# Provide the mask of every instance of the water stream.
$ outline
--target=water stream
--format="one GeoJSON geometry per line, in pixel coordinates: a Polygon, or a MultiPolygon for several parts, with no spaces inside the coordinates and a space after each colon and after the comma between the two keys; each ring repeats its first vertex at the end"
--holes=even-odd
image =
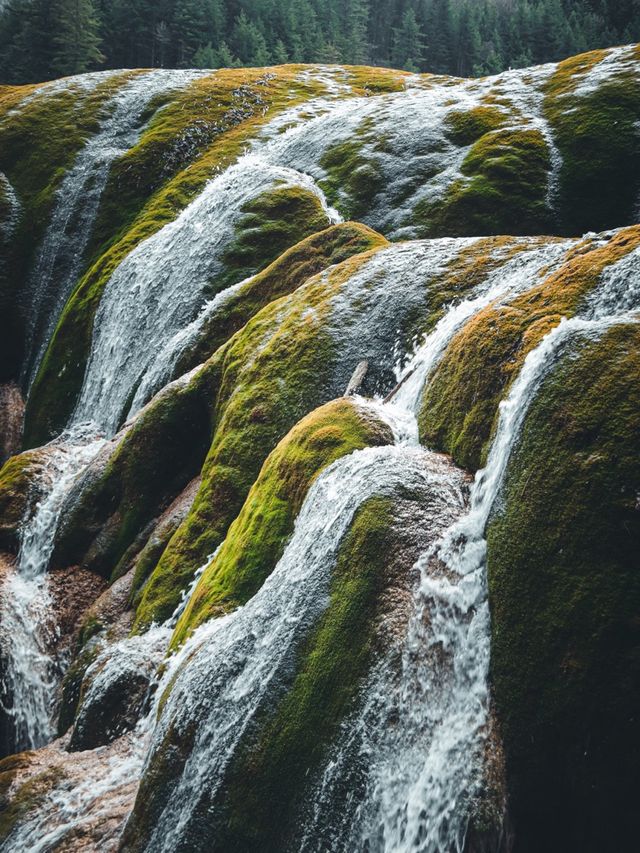
{"type": "MultiPolygon", "coordinates": [[[[356,400],[392,425],[395,445],[358,451],[331,464],[310,488],[282,557],[262,587],[244,607],[201,626],[177,653],[165,660],[150,709],[135,729],[113,745],[79,755],[75,766],[58,756],[69,781],[51,789],[0,849],[44,851],[112,811],[119,816],[107,842],[114,849],[140,780],[172,732],[194,731],[193,743],[155,826],[147,849],[151,852],[179,850],[201,809],[209,808],[250,725],[290,676],[298,646],[328,605],[332,569],[341,543],[358,509],[373,495],[394,495],[398,489],[431,489],[444,519],[453,505],[461,514],[465,505],[462,474],[419,445],[417,413],[424,388],[456,331],[488,305],[505,303],[533,286],[574,244],[567,242],[532,246],[505,262],[463,298],[453,303],[413,352],[398,359],[397,379],[406,379],[389,402],[356,400]]],[[[453,150],[440,131],[448,108],[443,95],[422,87],[377,99],[331,100],[345,84],[320,69],[337,88],[309,108],[315,117],[303,121],[299,106],[276,117],[235,165],[213,179],[177,219],[133,250],[111,276],[100,304],[83,388],[68,432],[45,448],[39,500],[24,522],[16,566],[5,578],[0,619],[5,659],[3,673],[17,749],[41,747],[51,741],[60,667],[54,650],[56,630],[46,575],[63,498],[105,442],[95,431],[113,435],[127,412],[134,413],[165,379],[199,317],[212,307],[210,288],[245,202],[276,186],[297,186],[317,195],[331,222],[339,219],[320,189],[322,152],[355,131],[368,118],[406,140],[394,143],[396,163],[382,152],[378,162],[389,180],[371,216],[402,235],[404,212],[390,201],[402,186],[401,163],[420,163],[409,141],[428,114],[433,146],[425,160],[450,159],[428,192],[437,195],[458,172],[464,150],[453,150]]],[[[606,271],[576,318],[561,321],[527,356],[501,407],[486,466],[473,480],[468,508],[455,523],[434,530],[434,544],[418,559],[411,617],[399,660],[381,658],[369,674],[357,712],[345,721],[330,759],[316,781],[312,805],[295,849],[315,851],[321,838],[331,848],[387,853],[462,851],[473,802],[481,787],[489,702],[488,675],[490,644],[485,531],[531,402],[555,361],[575,339],[598,336],[615,323],[635,321],[640,303],[637,250],[606,271]],[[338,796],[357,775],[351,799],[338,796]]],[[[68,173],[34,272],[31,362],[34,367],[79,270],[111,162],[136,140],[142,113],[154,95],[192,79],[182,72],[154,72],[134,78],[114,97],[114,111],[68,173]]],[[[473,241],[437,241],[382,250],[346,283],[327,325],[336,338],[347,339],[340,324],[346,302],[366,304],[369,276],[393,275],[397,285],[414,282],[439,251],[442,264],[473,241]]],[[[86,701],[97,701],[125,662],[162,660],[176,615],[164,625],[105,649],[86,701]]],[[[521,79],[504,74],[504,88],[517,109],[521,79]]],[[[491,81],[464,88],[469,103],[480,101],[491,81]]],[[[382,300],[363,316],[372,324],[393,306],[382,300]]],[[[348,317],[352,341],[365,339],[364,321],[348,317]]],[[[532,123],[548,138],[538,104],[520,106],[537,113],[532,123]]],[[[219,305],[227,290],[213,296],[219,305]]]]}
{"type": "Polygon", "coordinates": [[[29,386],[35,377],[43,355],[64,306],[80,275],[101,199],[112,164],[137,142],[143,129],[143,116],[153,99],[164,93],[186,86],[204,72],[155,70],[134,76],[117,90],[104,107],[106,115],[96,133],[92,135],[77,156],[74,164],[65,174],[57,191],[48,226],[26,286],[28,304],[25,343],[24,379],[29,386]]]}
{"type": "Polygon", "coordinates": [[[44,449],[45,458],[38,484],[41,494],[21,532],[20,547],[15,567],[5,578],[2,591],[0,611],[0,629],[2,640],[4,694],[11,696],[11,704],[6,710],[13,724],[13,751],[43,746],[55,735],[54,711],[62,661],[56,659],[55,646],[57,631],[47,575],[57,525],[64,498],[76,478],[94,457],[105,442],[91,433],[79,429],[62,437],[44,449]]]}

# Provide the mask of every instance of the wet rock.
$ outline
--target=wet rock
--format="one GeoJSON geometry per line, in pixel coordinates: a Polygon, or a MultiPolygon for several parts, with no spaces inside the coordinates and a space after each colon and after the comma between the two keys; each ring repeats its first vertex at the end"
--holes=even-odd
{"type": "Polygon", "coordinates": [[[19,450],[21,441],[24,415],[24,402],[19,387],[14,383],[0,384],[0,465],[19,450]]]}
{"type": "Polygon", "coordinates": [[[71,752],[92,749],[111,742],[133,729],[146,707],[153,678],[164,654],[169,632],[160,630],[141,637],[135,637],[103,647],[85,672],[82,682],[79,705],[68,748],[71,752]]]}
{"type": "Polygon", "coordinates": [[[46,469],[46,463],[51,450],[45,447],[19,454],[10,458],[0,470],[0,547],[14,552],[18,551],[21,525],[29,509],[35,505],[41,493],[40,483],[46,469]]]}

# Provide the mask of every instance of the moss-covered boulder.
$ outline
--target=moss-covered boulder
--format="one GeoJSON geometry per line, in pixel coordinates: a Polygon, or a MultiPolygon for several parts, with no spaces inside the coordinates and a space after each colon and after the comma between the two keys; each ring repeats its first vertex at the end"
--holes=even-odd
{"type": "Polygon", "coordinates": [[[456,462],[467,469],[476,470],[485,458],[500,399],[511,381],[515,377],[527,354],[560,319],[575,314],[598,282],[603,271],[626,256],[640,245],[640,227],[632,227],[603,237],[582,242],[570,250],[563,264],[530,290],[506,303],[492,304],[471,319],[451,341],[425,392],[419,417],[422,440],[429,445],[451,453],[456,462]]]}
{"type": "Polygon", "coordinates": [[[77,709],[68,745],[69,752],[88,750],[110,743],[133,729],[144,712],[150,697],[150,687],[165,649],[165,639],[162,635],[156,644],[149,643],[148,638],[136,638],[100,649],[83,674],[77,709]]]}
{"type": "Polygon", "coordinates": [[[640,47],[633,46],[610,51],[596,51],[561,62],[545,88],[545,113],[551,125],[562,159],[559,177],[559,206],[563,233],[580,234],[588,230],[599,230],[631,224],[637,221],[637,201],[640,190],[640,151],[637,129],[640,118],[640,47]]]}
{"type": "Polygon", "coordinates": [[[640,332],[635,324],[615,327],[596,340],[577,340],[542,386],[529,411],[518,446],[509,465],[504,495],[488,527],[488,564],[492,625],[492,679],[505,742],[510,800],[518,850],[625,850],[634,848],[637,832],[633,818],[640,755],[636,700],[640,686],[640,562],[640,514],[638,505],[640,412],[640,332]]]}
{"type": "Polygon", "coordinates": [[[240,329],[261,309],[276,299],[293,292],[309,278],[332,265],[340,263],[352,256],[387,244],[385,238],[360,223],[348,222],[335,225],[311,235],[283,253],[265,269],[223,297],[219,303],[214,300],[199,324],[198,328],[177,359],[174,371],[179,375],[191,369],[205,360],[240,329]]]}
{"type": "MultiPolygon", "coordinates": [[[[240,851],[297,849],[310,800],[319,795],[315,787],[344,722],[353,714],[356,733],[363,681],[373,661],[387,655],[399,669],[403,639],[412,609],[412,588],[418,577],[413,564],[463,508],[464,477],[444,459],[418,450],[400,451],[389,447],[370,457],[369,490],[374,493],[352,509],[355,514],[334,555],[325,555],[332,568],[329,591],[315,620],[304,620],[305,636],[296,640],[296,653],[278,678],[269,680],[265,698],[250,725],[242,727],[240,742],[234,749],[221,786],[198,785],[177,838],[192,849],[240,851]]],[[[143,850],[166,815],[161,812],[182,799],[181,776],[200,729],[207,731],[211,717],[207,709],[208,691],[202,690],[195,703],[180,701],[181,721],[171,721],[176,708],[172,694],[187,672],[181,666],[166,689],[171,695],[159,703],[164,739],[157,738],[123,841],[124,851],[143,850]]],[[[346,804],[339,784],[334,791],[336,814],[356,807],[363,788],[356,786],[346,804]]],[[[206,638],[199,652],[196,635],[186,661],[197,655],[201,678],[206,679],[206,638]]],[[[367,771],[355,746],[345,785],[367,771]]],[[[252,539],[237,540],[237,547],[252,553],[252,539]]],[[[315,577],[307,589],[310,603],[318,593],[315,577]]],[[[246,504],[260,521],[262,514],[250,496],[246,504]]],[[[287,445],[285,440],[271,456],[264,471],[287,445]]],[[[330,850],[330,837],[318,836],[330,850]]],[[[234,668],[229,679],[241,678],[234,668]]],[[[321,409],[328,414],[334,403],[321,409]]],[[[341,400],[342,407],[354,405],[341,400]]]]}
{"type": "Polygon", "coordinates": [[[199,471],[210,441],[212,412],[211,395],[203,393],[204,384],[195,392],[188,376],[169,385],[112,441],[107,444],[80,478],[66,498],[52,559],[54,565],[63,566],[78,563],[107,577],[117,577],[128,568],[126,558],[121,568],[120,562],[136,539],[140,548],[145,543],[137,538],[146,531],[147,525],[165,509],[199,471]]]}
{"type": "Polygon", "coordinates": [[[550,167],[551,163],[547,142],[539,130],[525,128],[516,130],[507,128],[486,132],[472,145],[461,166],[462,177],[450,187],[443,201],[421,203],[415,213],[424,220],[430,234],[436,235],[454,233],[462,236],[504,233],[519,234],[538,234],[552,231],[551,214],[547,200],[550,167]]]}
{"type": "Polygon", "coordinates": [[[46,448],[40,448],[11,457],[0,470],[0,548],[15,552],[18,548],[21,525],[30,507],[34,505],[40,493],[39,481],[46,466],[47,454],[46,448]]]}
{"type": "Polygon", "coordinates": [[[439,287],[447,294],[464,285],[460,273],[471,259],[461,256],[469,245],[447,242],[443,245],[412,244],[379,248],[357,255],[310,279],[290,296],[282,297],[263,309],[194,375],[191,384],[210,383],[212,371],[216,376],[217,393],[213,439],[202,470],[202,483],[190,513],[169,542],[144,591],[138,613],[145,614],[140,626],[169,617],[197,569],[204,565],[223,540],[232,521],[236,518],[268,454],[296,423],[309,412],[343,392],[358,362],[368,359],[370,367],[363,393],[388,392],[396,383],[394,368],[398,352],[406,353],[416,339],[440,317],[445,305],[439,287]],[[399,280],[397,268],[406,254],[415,260],[410,274],[399,280]]]}
{"type": "MultiPolygon", "coordinates": [[[[298,423],[269,455],[237,518],[231,526],[221,547],[201,578],[174,633],[173,644],[178,644],[201,623],[243,604],[254,594],[277,563],[292,532],[294,523],[306,494],[316,477],[335,460],[362,447],[393,443],[393,437],[390,428],[345,398],[329,403],[313,412],[298,423]]],[[[145,623],[144,607],[138,612],[138,620],[145,623]]]]}

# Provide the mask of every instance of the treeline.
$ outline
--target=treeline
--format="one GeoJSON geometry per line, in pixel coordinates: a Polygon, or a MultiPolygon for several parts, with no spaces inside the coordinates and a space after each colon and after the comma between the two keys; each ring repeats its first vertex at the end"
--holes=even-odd
{"type": "Polygon", "coordinates": [[[260,66],[290,62],[326,62],[380,65],[466,76],[476,76],[558,59],[593,48],[640,41],[640,0],[4,0],[0,0],[0,81],[7,83],[31,82],[100,68],[260,66]]]}

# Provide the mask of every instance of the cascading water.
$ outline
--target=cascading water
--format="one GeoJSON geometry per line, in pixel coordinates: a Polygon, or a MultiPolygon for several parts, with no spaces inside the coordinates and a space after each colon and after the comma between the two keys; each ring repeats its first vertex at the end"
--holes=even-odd
{"type": "MultiPolygon", "coordinates": [[[[179,849],[206,796],[213,800],[242,736],[289,669],[298,645],[327,604],[331,570],[338,547],[358,508],[370,496],[431,484],[442,507],[463,506],[459,476],[439,474],[433,456],[419,447],[415,414],[424,385],[455,332],[481,308],[532,288],[541,272],[559,262],[571,243],[536,246],[514,257],[449,309],[410,359],[398,364],[398,378],[408,376],[390,403],[367,403],[394,427],[396,446],[360,451],[329,466],[309,491],[284,554],[261,590],[241,609],[203,625],[165,665],[151,710],[134,731],[101,753],[108,763],[83,752],[65,784],[52,788],[1,849],[47,850],[90,821],[105,820],[118,799],[117,819],[122,822],[131,805],[137,783],[170,733],[194,729],[194,742],[155,827],[149,851],[179,849]]],[[[347,720],[318,786],[295,849],[312,851],[319,847],[403,853],[462,850],[473,799],[481,787],[483,750],[487,735],[489,638],[484,531],[531,400],[566,343],[580,336],[597,336],[613,323],[635,320],[638,300],[636,252],[606,271],[577,318],[561,322],[529,355],[503,404],[486,468],[475,477],[468,515],[447,529],[437,530],[437,541],[418,561],[419,580],[401,662],[380,659],[369,676],[358,713],[347,720]],[[353,799],[342,802],[337,794],[356,775],[353,799]]],[[[479,103],[493,83],[459,83],[459,93],[419,87],[377,99],[355,98],[346,105],[319,98],[314,119],[303,121],[300,107],[279,115],[235,166],[213,180],[180,217],[134,250],[113,273],[96,316],[94,342],[74,422],[91,420],[113,433],[133,398],[132,413],[161,385],[188,335],[188,325],[225,299],[225,290],[214,305],[203,300],[244,201],[275,185],[300,186],[318,195],[329,217],[336,220],[316,182],[325,177],[319,161],[330,145],[352,137],[367,119],[374,119],[378,134],[394,134],[393,154],[379,150],[374,156],[386,180],[369,219],[397,237],[405,232],[406,215],[416,201],[442,192],[458,174],[466,151],[445,140],[442,129],[448,110],[479,103]],[[437,178],[407,198],[405,190],[421,169],[430,170],[438,163],[437,178]],[[280,134],[294,117],[298,124],[280,134]]],[[[102,443],[77,426],[49,449],[42,499],[24,529],[16,570],[9,575],[1,619],[9,661],[5,675],[11,695],[17,747],[43,745],[52,735],[51,713],[56,685],[55,662],[51,655],[47,569],[62,498],[102,443]]],[[[439,253],[443,267],[463,243],[442,241],[440,246],[394,246],[379,253],[337,295],[326,327],[335,339],[366,340],[367,326],[344,307],[358,303],[369,323],[391,312],[405,279],[378,304],[379,291],[362,285],[367,276],[405,274],[413,299],[419,277],[439,253]]],[[[94,703],[125,665],[157,663],[168,645],[170,623],[106,649],[97,659],[84,701],[94,703]]],[[[515,110],[541,110],[541,103],[520,103],[521,76],[502,75],[504,95],[515,110]]],[[[548,134],[536,115],[528,124],[548,134]]]]}
{"type": "MultiPolygon", "coordinates": [[[[185,329],[197,334],[198,325],[216,305],[215,300],[224,299],[225,290],[213,295],[209,291],[223,268],[223,256],[245,203],[278,186],[297,186],[318,195],[331,222],[339,221],[340,215],[328,206],[320,186],[327,175],[321,163],[327,150],[350,139],[361,138],[363,156],[379,172],[380,186],[363,221],[393,237],[414,236],[415,228],[407,226],[417,204],[438,199],[461,175],[460,168],[469,148],[452,144],[444,130],[449,111],[478,107],[495,86],[500,86],[504,105],[498,106],[514,124],[540,129],[553,153],[552,137],[542,115],[541,96],[526,96],[521,72],[514,72],[484,81],[459,81],[454,90],[417,85],[378,98],[354,97],[339,99],[335,84],[326,95],[280,113],[266,125],[234,165],[208,183],[202,193],[174,221],[137,246],[120,264],[107,283],[96,317],[92,347],[82,389],[72,421],[93,420],[109,433],[115,430],[126,414],[133,415],[166,377],[190,338],[185,329]],[[377,136],[389,138],[388,151],[383,151],[361,129],[373,122],[377,136]]],[[[554,69],[554,65],[537,69],[536,85],[542,85],[554,69]]],[[[554,157],[550,188],[560,165],[554,157]]],[[[326,80],[327,73],[317,68],[318,81],[326,80]]]]}
{"type": "Polygon", "coordinates": [[[205,72],[156,70],[136,75],[118,89],[104,107],[107,116],[102,122],[99,130],[88,141],[78,155],[74,164],[66,173],[57,191],[51,217],[27,286],[28,309],[25,345],[24,377],[29,383],[33,380],[56,323],[72,289],[77,282],[112,163],[136,143],[142,130],[142,117],[154,98],[186,85],[205,72]]]}
{"type": "MultiPolygon", "coordinates": [[[[597,336],[614,323],[636,320],[640,301],[634,272],[638,262],[638,250],[605,271],[578,318],[561,322],[530,352],[501,409],[497,428],[485,470],[478,473],[472,489],[470,512],[439,535],[417,564],[420,576],[414,595],[414,608],[399,666],[383,658],[375,666],[363,688],[361,709],[347,720],[310,802],[311,806],[292,850],[363,849],[398,853],[463,850],[469,812],[482,783],[483,748],[487,737],[489,637],[484,531],[530,403],[564,345],[582,336],[597,336]],[[354,781],[351,798],[342,796],[345,780],[354,781]]],[[[415,445],[417,429],[411,426],[420,390],[442,355],[444,343],[472,312],[454,305],[411,360],[417,379],[402,386],[390,404],[359,402],[386,416],[397,436],[397,446],[360,451],[335,463],[320,476],[305,499],[290,543],[272,575],[244,608],[201,626],[177,653],[167,660],[151,710],[136,731],[118,741],[105,765],[80,753],[76,782],[55,790],[6,843],[37,851],[98,819],[111,807],[123,818],[134,792],[131,779],[143,775],[168,732],[195,723],[195,744],[175,780],[175,788],[158,821],[149,851],[179,848],[206,791],[214,792],[251,716],[256,712],[304,633],[326,605],[330,566],[341,538],[361,502],[369,495],[391,493],[394,484],[425,482],[430,454],[415,445]]],[[[144,637],[123,641],[113,653],[113,674],[119,671],[129,643],[137,643],[135,654],[165,646],[171,626],[159,626],[144,637]]],[[[443,477],[438,489],[444,504],[460,504],[460,483],[443,477]]],[[[109,669],[101,670],[101,683],[109,681],[109,669]]],[[[476,310],[487,304],[481,293],[476,310]]]]}
{"type": "MultiPolygon", "coordinates": [[[[0,625],[3,635],[4,687],[10,706],[7,711],[12,724],[15,749],[41,746],[53,736],[54,701],[62,665],[53,652],[56,627],[53,619],[46,572],[52,551],[59,513],[66,493],[103,444],[93,428],[73,427],[49,447],[42,486],[44,494],[31,517],[25,519],[17,565],[5,583],[0,625]]],[[[156,70],[135,76],[118,89],[106,108],[109,112],[100,129],[87,143],[62,181],[48,228],[30,279],[30,325],[27,338],[33,376],[60,312],[79,273],[84,252],[88,244],[111,164],[136,142],[141,132],[142,116],[154,98],[164,93],[183,87],[206,72],[193,72],[156,70]]]]}
{"type": "Polygon", "coordinates": [[[76,478],[103,445],[102,440],[78,430],[48,446],[40,486],[42,492],[30,518],[25,520],[21,535],[20,548],[15,568],[5,579],[0,612],[0,630],[2,642],[4,694],[10,697],[10,706],[5,709],[13,725],[14,751],[42,746],[54,735],[53,715],[58,679],[57,664],[53,650],[56,630],[48,587],[47,569],[53,546],[53,539],[64,497],[76,478]]]}
{"type": "Polygon", "coordinates": [[[597,337],[614,324],[638,321],[640,291],[635,275],[640,255],[637,249],[602,275],[599,284],[587,301],[581,316],[561,321],[528,356],[506,399],[501,403],[497,428],[485,468],[477,474],[471,490],[471,511],[448,530],[439,542],[417,562],[421,577],[399,676],[389,661],[382,660],[362,693],[367,697],[359,714],[345,725],[341,739],[316,792],[310,823],[300,841],[300,850],[313,850],[319,837],[349,849],[400,853],[411,850],[429,853],[463,850],[469,812],[482,784],[482,756],[488,729],[488,671],[490,651],[489,616],[486,585],[486,525],[503,483],[507,466],[528,409],[539,387],[566,344],[582,337],[597,337]],[[355,765],[360,786],[365,775],[363,800],[345,803],[336,800],[335,790],[354,774],[355,765]]]}
{"type": "MultiPolygon", "coordinates": [[[[231,241],[235,224],[244,205],[264,191],[274,187],[298,186],[317,194],[324,203],[324,198],[311,179],[293,170],[269,165],[255,156],[247,155],[209,184],[207,189],[175,220],[130,253],[110,279],[96,315],[94,338],[82,392],[74,415],[74,421],[93,420],[109,433],[115,431],[121,421],[125,405],[147,372],[155,373],[158,369],[156,361],[167,341],[171,341],[193,319],[194,311],[200,311],[207,287],[222,269],[222,254],[231,241]],[[185,256],[184,246],[190,248],[185,256]]],[[[327,210],[329,222],[338,218],[327,210]]]]}

